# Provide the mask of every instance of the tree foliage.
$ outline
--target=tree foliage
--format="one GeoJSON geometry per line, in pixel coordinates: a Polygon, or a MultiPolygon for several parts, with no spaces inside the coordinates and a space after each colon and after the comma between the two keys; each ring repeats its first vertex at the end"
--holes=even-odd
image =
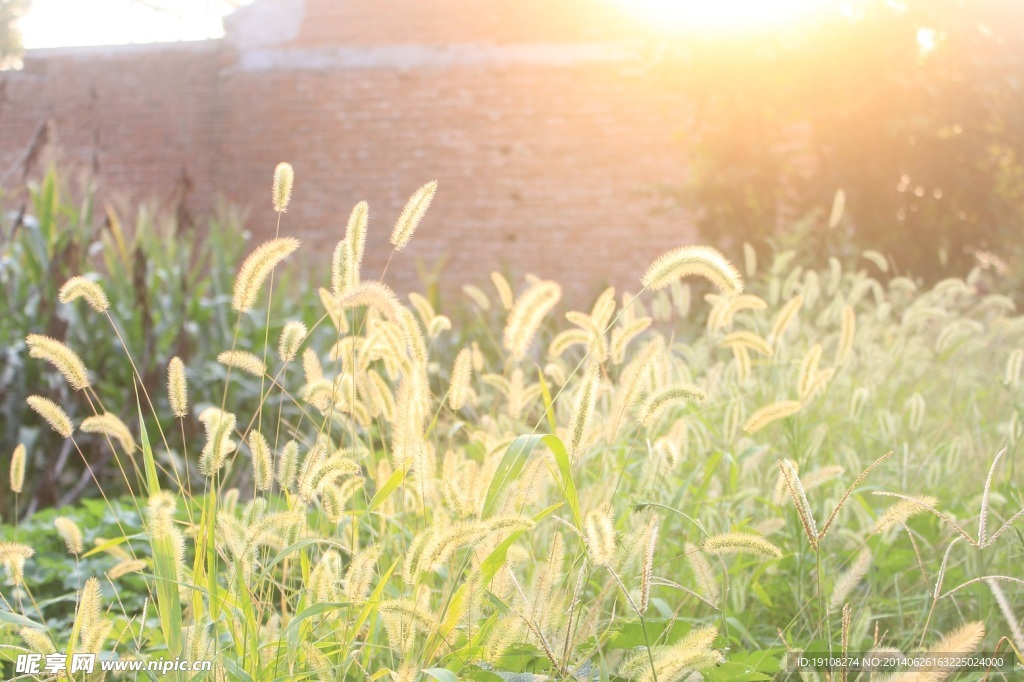
{"type": "Polygon", "coordinates": [[[700,207],[699,225],[706,238],[730,235],[738,239],[764,240],[796,218],[814,214],[826,216],[838,189],[844,190],[845,213],[838,229],[828,230],[823,216],[806,235],[826,251],[844,242],[889,252],[903,271],[935,276],[950,269],[961,272],[975,261],[980,250],[1011,258],[1024,215],[1024,82],[1024,3],[1014,0],[850,0],[841,11],[793,27],[784,33],[724,40],[719,36],[690,44],[693,66],[683,77],[699,108],[692,131],[695,153],[692,181],[681,191],[687,205],[700,207]]]}
{"type": "Polygon", "coordinates": [[[0,0],[0,65],[8,64],[14,59],[20,56],[23,50],[22,35],[17,21],[28,11],[31,0],[0,0]]]}

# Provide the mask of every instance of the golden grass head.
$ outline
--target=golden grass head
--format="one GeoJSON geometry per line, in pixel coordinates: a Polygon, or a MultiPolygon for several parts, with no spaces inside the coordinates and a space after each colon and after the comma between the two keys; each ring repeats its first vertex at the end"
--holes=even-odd
{"type": "Polygon", "coordinates": [[[272,192],[272,199],[275,212],[282,213],[286,212],[291,196],[294,180],[294,171],[292,166],[286,162],[280,162],[275,168],[273,179],[272,192]]]}
{"type": "Polygon", "coordinates": [[[111,580],[115,580],[131,573],[139,572],[145,569],[148,565],[145,560],[137,559],[124,559],[113,566],[107,575],[111,580]]]}
{"type": "Polygon", "coordinates": [[[437,190],[437,181],[430,181],[415,191],[409,199],[395,223],[390,239],[390,242],[397,251],[405,248],[411,239],[415,231],[430,205],[437,190]]]}
{"type": "Polygon", "coordinates": [[[289,363],[296,357],[300,348],[308,333],[306,325],[299,321],[289,321],[284,325],[279,339],[278,350],[282,362],[289,363]]]}
{"type": "Polygon", "coordinates": [[[176,356],[171,359],[168,366],[168,395],[172,413],[179,418],[187,417],[188,411],[188,396],[185,366],[182,360],[176,356]]]}
{"type": "Polygon", "coordinates": [[[239,312],[246,312],[254,306],[263,284],[267,278],[277,265],[299,248],[300,242],[296,239],[287,237],[272,240],[260,245],[244,260],[237,274],[233,291],[232,308],[239,312]]]}
{"type": "Polygon", "coordinates": [[[472,377],[472,352],[470,348],[462,348],[455,359],[451,376],[449,395],[449,405],[452,410],[460,410],[465,404],[472,377]]]}
{"type": "Polygon", "coordinates": [[[755,433],[770,424],[781,419],[794,415],[802,409],[803,405],[800,401],[786,400],[772,403],[757,410],[751,415],[743,425],[743,429],[746,433],[751,434],[755,433]]]}
{"type": "Polygon", "coordinates": [[[506,278],[499,271],[492,271],[490,277],[498,293],[503,308],[507,310],[511,308],[514,303],[514,296],[512,288],[506,278]]]}
{"type": "Polygon", "coordinates": [[[584,519],[584,532],[587,542],[587,548],[593,563],[597,565],[603,565],[612,561],[616,553],[616,534],[610,505],[606,504],[587,513],[584,519]]]}
{"type": "Polygon", "coordinates": [[[25,644],[34,653],[45,656],[51,654],[56,653],[56,648],[48,635],[44,631],[29,627],[24,627],[18,632],[25,644]]]}
{"type": "Polygon", "coordinates": [[[54,524],[60,536],[65,543],[68,553],[77,556],[83,552],[84,546],[83,535],[78,525],[72,519],[62,516],[60,516],[54,519],[54,524]]]}
{"type": "Polygon", "coordinates": [[[841,609],[853,591],[859,584],[870,568],[872,563],[872,555],[868,549],[864,547],[846,570],[839,574],[834,584],[832,595],[829,604],[829,611],[841,609]]]}
{"type": "Polygon", "coordinates": [[[932,496],[915,496],[908,499],[903,499],[893,504],[882,513],[876,520],[873,533],[884,533],[904,523],[917,514],[928,511],[928,507],[934,508],[938,503],[938,499],[932,496]]]}
{"type": "Polygon", "coordinates": [[[503,335],[503,346],[516,360],[524,357],[529,349],[536,333],[543,320],[561,298],[563,289],[554,281],[542,281],[532,286],[517,299],[509,313],[503,335]]]}
{"type": "Polygon", "coordinates": [[[723,293],[734,295],[742,293],[743,289],[742,278],[734,266],[718,251],[710,247],[700,246],[683,246],[664,253],[651,264],[641,279],[643,286],[648,289],[659,290],[666,288],[674,281],[687,276],[699,276],[705,278],[723,293]]]}
{"type": "Polygon", "coordinates": [[[130,430],[119,417],[111,413],[104,413],[86,418],[80,425],[80,431],[87,433],[100,434],[117,441],[125,452],[130,453],[137,449],[130,430]]]}
{"type": "Polygon", "coordinates": [[[0,564],[4,569],[9,581],[16,586],[24,583],[24,567],[26,560],[35,554],[35,550],[28,545],[22,543],[6,541],[0,541],[0,564]]]}
{"type": "Polygon", "coordinates": [[[568,424],[569,450],[571,456],[576,457],[580,449],[586,445],[591,429],[600,381],[600,367],[596,362],[592,362],[587,369],[578,386],[568,424]]]}
{"type": "Polygon", "coordinates": [[[1020,380],[1022,364],[1024,361],[1024,349],[1020,348],[1016,348],[1008,356],[1005,369],[1004,382],[1009,388],[1015,388],[1018,384],[1020,380]]]}
{"type": "Polygon", "coordinates": [[[224,464],[228,455],[235,451],[236,444],[231,440],[236,422],[235,415],[212,407],[205,409],[199,418],[206,430],[207,440],[200,457],[200,469],[205,476],[214,476],[224,464]]]}
{"type": "Polygon", "coordinates": [[[269,490],[273,481],[273,460],[271,450],[264,436],[258,430],[252,430],[249,435],[249,444],[252,461],[253,473],[253,481],[256,488],[260,490],[269,490]]]}
{"type": "Polygon", "coordinates": [[[108,298],[100,285],[92,280],[82,276],[75,276],[70,279],[61,287],[58,297],[61,302],[67,304],[79,298],[83,298],[89,306],[97,312],[102,313],[109,309],[110,305],[108,298]]]}
{"type": "Polygon", "coordinates": [[[43,417],[55,432],[65,438],[71,437],[74,427],[70,418],[66,413],[58,404],[47,398],[36,395],[31,395],[25,400],[31,409],[43,417]]]}
{"type": "Polygon", "coordinates": [[[13,493],[21,493],[23,489],[24,483],[26,463],[26,449],[24,445],[19,443],[16,447],[11,458],[9,474],[10,488],[13,493]]]}
{"type": "Polygon", "coordinates": [[[26,338],[26,343],[30,350],[29,355],[33,358],[41,359],[50,363],[62,374],[70,386],[75,390],[83,390],[91,385],[85,365],[74,351],[58,340],[40,334],[29,334],[26,338]]]}
{"type": "Polygon", "coordinates": [[[782,558],[781,550],[762,536],[751,533],[739,532],[730,532],[709,537],[704,540],[701,547],[704,552],[714,555],[724,555],[736,553],[745,553],[766,558],[782,558]]]}
{"type": "Polygon", "coordinates": [[[259,357],[252,353],[245,351],[233,350],[235,351],[224,351],[218,355],[217,360],[225,366],[238,369],[257,377],[261,377],[265,374],[267,369],[265,364],[259,357]]]}
{"type": "Polygon", "coordinates": [[[644,426],[649,427],[653,425],[661,414],[670,406],[684,401],[699,403],[707,399],[707,394],[700,388],[692,384],[678,384],[651,394],[640,407],[638,416],[640,421],[644,426]]]}

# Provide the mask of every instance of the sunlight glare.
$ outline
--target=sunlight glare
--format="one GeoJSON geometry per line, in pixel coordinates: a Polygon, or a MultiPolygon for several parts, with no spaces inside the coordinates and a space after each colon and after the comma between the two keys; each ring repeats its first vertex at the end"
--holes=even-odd
{"type": "Polygon", "coordinates": [[[777,27],[804,19],[814,13],[831,8],[838,9],[839,5],[835,0],[615,0],[625,10],[659,27],[672,30],[719,31],[755,29],[777,27]]]}

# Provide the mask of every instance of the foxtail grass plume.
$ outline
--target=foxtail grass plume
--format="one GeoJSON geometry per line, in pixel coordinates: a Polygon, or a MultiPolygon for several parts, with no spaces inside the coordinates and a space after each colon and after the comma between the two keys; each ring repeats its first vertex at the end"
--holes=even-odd
{"type": "Polygon", "coordinates": [[[781,419],[794,415],[802,409],[802,403],[798,401],[787,400],[772,403],[757,410],[747,419],[742,428],[746,433],[751,434],[755,433],[770,424],[781,419]]]}
{"type": "Polygon", "coordinates": [[[542,321],[562,297],[561,287],[553,281],[542,281],[532,286],[517,299],[509,314],[503,336],[503,347],[516,359],[521,359],[527,352],[542,321]]]}
{"type": "Polygon", "coordinates": [[[81,653],[99,653],[111,631],[113,623],[103,616],[100,584],[98,579],[90,576],[79,595],[79,601],[75,621],[74,631],[78,631],[80,638],[80,644],[75,649],[81,653]]]}
{"type": "Polygon", "coordinates": [[[13,493],[21,493],[23,489],[26,464],[26,449],[24,445],[19,443],[12,454],[9,473],[10,488],[13,493]]]}
{"type": "Polygon", "coordinates": [[[893,528],[905,523],[912,517],[920,513],[927,511],[928,507],[935,507],[938,503],[937,498],[930,496],[917,496],[909,499],[903,499],[893,504],[882,513],[876,520],[872,533],[884,533],[893,528]]]}
{"type": "Polygon", "coordinates": [[[757,253],[753,246],[745,241],[743,245],[745,268],[746,277],[750,278],[755,276],[757,271],[757,253]]]}
{"type": "Polygon", "coordinates": [[[1024,362],[1024,349],[1018,348],[1012,351],[1008,357],[1006,362],[1004,382],[1009,388],[1015,388],[1019,383],[1021,374],[1022,362],[1024,362]]]}
{"type": "Polygon", "coordinates": [[[429,207],[437,189],[437,181],[431,181],[416,190],[407,202],[395,224],[389,242],[398,250],[404,249],[412,237],[421,220],[429,207]]]}
{"type": "Polygon", "coordinates": [[[649,606],[651,589],[653,578],[654,563],[659,531],[659,526],[656,518],[652,518],[645,531],[643,541],[643,557],[641,569],[641,586],[640,601],[638,610],[641,615],[647,612],[649,606]]]}
{"type": "Polygon", "coordinates": [[[289,490],[295,483],[298,468],[299,454],[299,446],[296,441],[291,440],[282,448],[278,462],[277,479],[281,490],[289,490]]]}
{"type": "Polygon", "coordinates": [[[60,516],[54,519],[54,524],[61,538],[65,543],[68,553],[77,556],[83,552],[84,546],[83,535],[78,525],[72,519],[62,516],[60,516]]]}
{"type": "Polygon", "coordinates": [[[29,334],[26,339],[30,357],[46,361],[53,365],[64,377],[70,386],[75,390],[81,390],[91,385],[85,365],[74,351],[58,340],[40,334],[29,334]]]}
{"type": "Polygon", "coordinates": [[[294,180],[294,171],[292,166],[286,162],[280,162],[275,168],[273,179],[272,193],[273,207],[275,212],[282,213],[286,212],[291,196],[294,180]]]}
{"type": "Polygon", "coordinates": [[[235,451],[236,445],[231,439],[236,423],[236,415],[211,407],[202,412],[200,419],[206,429],[207,441],[201,453],[199,464],[201,472],[207,476],[214,476],[223,465],[228,455],[235,451]]]}
{"type": "Polygon", "coordinates": [[[727,334],[719,343],[724,347],[740,346],[744,348],[765,356],[771,356],[773,352],[771,345],[762,337],[752,332],[746,331],[738,331],[727,334]]]}
{"type": "Polygon", "coordinates": [[[226,366],[238,369],[258,377],[262,377],[266,372],[266,366],[262,360],[254,354],[246,351],[224,351],[217,356],[217,361],[226,366]]]}
{"type": "Polygon", "coordinates": [[[724,293],[729,294],[741,294],[743,289],[742,278],[734,266],[719,252],[713,248],[702,246],[683,246],[667,252],[658,257],[649,267],[641,280],[644,287],[655,291],[668,287],[672,282],[684,277],[694,275],[703,277],[724,293]]]}
{"type": "Polygon", "coordinates": [[[279,339],[278,350],[280,358],[285,364],[289,363],[297,356],[299,348],[305,339],[308,332],[307,326],[299,321],[289,321],[284,325],[279,339]]]}
{"type": "Polygon", "coordinates": [[[651,394],[642,404],[638,413],[638,418],[642,425],[650,427],[669,406],[684,401],[701,403],[707,398],[707,394],[697,386],[690,384],[678,384],[651,394]]]}
{"type": "Polygon", "coordinates": [[[600,366],[596,363],[591,363],[581,380],[577,389],[568,424],[569,450],[570,456],[575,458],[578,452],[586,443],[590,433],[600,380],[600,366]]]}
{"type": "Polygon", "coordinates": [[[782,338],[794,319],[796,319],[804,304],[804,299],[803,295],[797,295],[788,302],[779,312],[774,319],[769,338],[774,344],[782,338]]]}
{"type": "Polygon", "coordinates": [[[6,541],[0,541],[0,564],[4,569],[10,583],[16,586],[24,583],[24,563],[35,554],[35,550],[30,546],[22,543],[6,541]]]}
{"type": "Polygon", "coordinates": [[[61,407],[53,401],[41,396],[35,395],[31,395],[25,400],[31,409],[39,414],[51,427],[56,432],[64,438],[70,438],[75,428],[74,427],[71,420],[61,407]]]}
{"type": "Polygon", "coordinates": [[[684,548],[686,558],[692,572],[701,596],[705,598],[716,609],[721,599],[721,584],[713,568],[702,551],[691,543],[687,543],[684,548]]]}
{"type": "Polygon", "coordinates": [[[124,451],[130,453],[134,451],[136,446],[130,430],[119,417],[111,413],[102,413],[104,414],[89,417],[84,420],[79,427],[81,431],[87,433],[100,434],[116,440],[124,451]]]}
{"type": "Polygon", "coordinates": [[[188,413],[188,401],[187,382],[184,362],[176,356],[170,360],[168,367],[168,396],[171,409],[176,418],[184,418],[188,413]]]}
{"type": "Polygon", "coordinates": [[[384,547],[378,543],[356,553],[353,557],[345,576],[343,593],[346,599],[355,602],[360,602],[365,600],[369,594],[372,582],[376,574],[376,565],[384,547]]]}
{"type": "Polygon", "coordinates": [[[834,611],[843,607],[849,596],[858,585],[871,567],[872,559],[871,552],[865,547],[857,556],[846,570],[839,574],[834,584],[831,598],[829,604],[829,610],[834,611]]]}
{"type": "Polygon", "coordinates": [[[703,551],[713,555],[723,555],[737,553],[745,553],[768,558],[782,558],[781,550],[763,537],[752,533],[732,532],[712,536],[705,539],[701,547],[703,551]]]}
{"type": "Polygon", "coordinates": [[[345,267],[349,288],[359,284],[361,266],[364,256],[368,222],[368,204],[363,200],[352,209],[347,225],[345,238],[347,263],[345,267]]]}
{"type": "Polygon", "coordinates": [[[801,363],[798,384],[798,394],[802,402],[807,400],[813,383],[819,371],[819,364],[822,354],[822,348],[821,344],[814,344],[809,350],[801,363]]]}
{"type": "Polygon", "coordinates": [[[862,252],[862,257],[871,262],[884,273],[889,272],[889,264],[885,256],[881,253],[877,251],[868,249],[862,252]]]}
{"type": "Polygon", "coordinates": [[[584,519],[584,533],[587,543],[587,548],[592,562],[596,565],[603,565],[612,561],[616,553],[616,534],[610,505],[605,504],[587,513],[584,519]]]}
{"type": "Polygon", "coordinates": [[[492,271],[490,277],[498,293],[503,308],[507,310],[513,306],[514,300],[514,296],[513,291],[508,281],[502,274],[497,271],[492,271]]]}
{"type": "Polygon", "coordinates": [[[83,298],[89,306],[99,313],[103,313],[111,306],[101,286],[97,283],[85,277],[75,276],[70,279],[60,288],[58,298],[61,302],[67,304],[79,298],[83,298]]]}
{"type": "Polygon", "coordinates": [[[332,254],[331,265],[331,292],[335,298],[343,296],[347,291],[350,284],[350,280],[348,268],[349,262],[349,244],[347,239],[342,239],[337,244],[332,254]]]}
{"type": "Polygon", "coordinates": [[[461,409],[465,404],[472,376],[472,352],[470,348],[463,348],[456,357],[452,371],[448,398],[450,409],[455,410],[461,409]]]}
{"type": "Polygon", "coordinates": [[[253,481],[256,488],[260,490],[269,490],[273,482],[273,464],[271,450],[264,436],[258,430],[252,430],[249,435],[249,444],[252,461],[253,473],[253,481]]]}
{"type": "Polygon", "coordinates": [[[809,504],[805,490],[798,474],[794,462],[787,459],[776,461],[781,472],[790,495],[794,502],[802,526],[812,548],[817,550],[819,535],[814,517],[809,504]]]}
{"type": "Polygon", "coordinates": [[[146,568],[147,564],[145,560],[135,559],[124,559],[116,564],[107,572],[107,576],[113,581],[130,573],[140,572],[146,568]]]}
{"type": "Polygon", "coordinates": [[[299,248],[300,242],[296,239],[288,237],[271,240],[260,245],[244,260],[238,272],[234,285],[232,304],[233,309],[239,312],[245,312],[251,309],[254,305],[264,282],[278,264],[299,248]]]}
{"type": "Polygon", "coordinates": [[[26,645],[32,652],[44,656],[56,653],[56,648],[48,635],[43,631],[30,627],[24,627],[19,630],[19,634],[26,645]]]}
{"type": "Polygon", "coordinates": [[[490,300],[484,292],[480,288],[473,285],[464,285],[461,290],[479,307],[485,311],[489,310],[491,306],[490,300]]]}

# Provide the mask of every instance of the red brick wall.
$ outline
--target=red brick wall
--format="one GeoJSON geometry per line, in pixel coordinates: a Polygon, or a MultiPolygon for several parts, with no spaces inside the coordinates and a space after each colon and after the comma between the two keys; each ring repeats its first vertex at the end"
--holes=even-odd
{"type": "MultiPolygon", "coordinates": [[[[276,162],[288,159],[296,169],[296,188],[282,230],[302,237],[324,266],[352,205],[363,198],[370,201],[371,228],[366,267],[372,277],[387,261],[391,224],[410,192],[429,179],[439,180],[438,197],[409,248],[393,262],[388,280],[401,290],[416,286],[416,259],[430,264],[447,254],[446,284],[483,283],[491,270],[504,267],[558,278],[573,296],[589,295],[607,281],[634,289],[644,267],[656,254],[693,238],[685,214],[662,210],[657,188],[683,182],[687,171],[685,133],[693,108],[672,84],[679,65],[618,44],[638,35],[634,26],[578,10],[580,6],[607,7],[610,0],[566,0],[565,5],[535,0],[395,0],[389,4],[366,0],[283,0],[304,5],[297,32],[272,44],[255,44],[229,23],[227,40],[187,45],[58,50],[29,53],[24,71],[5,75],[0,113],[0,167],[15,161],[41,118],[53,117],[64,157],[87,164],[96,148],[103,184],[141,196],[169,197],[184,167],[196,185],[189,202],[196,212],[208,209],[218,195],[252,207],[248,227],[261,238],[273,233],[269,180],[276,162]]],[[[246,11],[258,13],[279,0],[259,0],[246,11]]]]}
{"type": "MultiPolygon", "coordinates": [[[[19,161],[41,121],[52,120],[53,142],[62,160],[87,169],[96,161],[102,185],[132,197],[169,199],[185,167],[195,180],[210,181],[215,141],[219,41],[161,46],[42,50],[30,52],[21,71],[5,73],[0,81],[0,167],[7,169],[19,161]]],[[[204,191],[196,193],[197,206],[207,209],[211,196],[204,191]]]]}

